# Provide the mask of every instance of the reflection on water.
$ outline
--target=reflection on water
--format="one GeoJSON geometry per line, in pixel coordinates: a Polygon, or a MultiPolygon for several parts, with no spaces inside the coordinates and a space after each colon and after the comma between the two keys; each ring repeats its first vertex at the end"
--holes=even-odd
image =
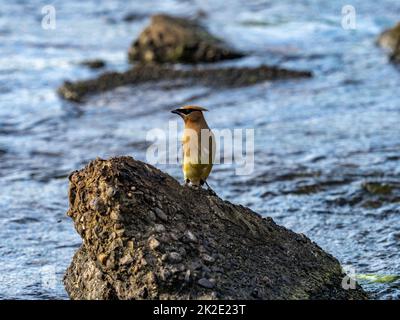
{"type": "MultiPolygon", "coordinates": [[[[385,276],[392,281],[371,281],[371,276],[359,277],[363,287],[381,299],[400,298],[400,249],[400,165],[400,113],[397,93],[400,82],[400,71],[388,64],[386,56],[374,46],[374,39],[381,30],[395,23],[400,9],[399,1],[353,1],[358,15],[356,31],[343,30],[340,25],[342,1],[317,2],[313,1],[233,1],[229,7],[222,1],[160,1],[127,4],[123,1],[100,4],[95,1],[56,2],[57,30],[41,30],[41,1],[13,3],[0,1],[3,12],[0,16],[0,105],[0,298],[67,298],[61,282],[62,275],[80,241],[65,213],[67,209],[67,175],[97,156],[130,155],[145,161],[147,129],[167,127],[171,107],[191,102],[208,107],[207,120],[212,128],[255,128],[255,170],[251,176],[236,176],[234,168],[228,165],[216,166],[209,183],[221,196],[274,218],[276,222],[308,236],[346,265],[352,265],[358,274],[385,276]],[[245,88],[218,90],[200,87],[148,85],[138,88],[120,88],[93,98],[83,105],[75,105],[59,100],[54,91],[64,80],[91,77],[98,73],[78,64],[84,59],[103,58],[109,69],[123,70],[127,68],[126,53],[132,40],[148,21],[147,16],[160,11],[191,16],[200,15],[213,32],[229,41],[239,49],[252,52],[251,57],[230,64],[236,65],[279,64],[285,67],[312,70],[316,76],[312,79],[267,83],[245,88]],[[55,282],[48,281],[50,273],[55,275],[55,282]]],[[[170,165],[158,165],[180,180],[180,168],[170,165]]]]}

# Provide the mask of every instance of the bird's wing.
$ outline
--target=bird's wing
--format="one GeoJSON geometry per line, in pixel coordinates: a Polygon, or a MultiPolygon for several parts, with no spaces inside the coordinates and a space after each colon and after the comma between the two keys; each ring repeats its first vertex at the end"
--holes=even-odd
{"type": "Polygon", "coordinates": [[[202,163],[212,164],[214,163],[216,150],[215,138],[212,132],[210,130],[210,136],[208,137],[208,141],[206,141],[202,144],[201,149],[202,163]]]}

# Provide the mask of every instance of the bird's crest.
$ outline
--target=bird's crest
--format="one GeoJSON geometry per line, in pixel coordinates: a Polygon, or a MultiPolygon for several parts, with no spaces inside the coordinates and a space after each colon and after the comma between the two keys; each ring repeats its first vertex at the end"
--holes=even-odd
{"type": "Polygon", "coordinates": [[[198,106],[190,105],[185,105],[187,106],[180,107],[179,110],[191,110],[204,111],[208,111],[208,110],[202,107],[198,106]]]}

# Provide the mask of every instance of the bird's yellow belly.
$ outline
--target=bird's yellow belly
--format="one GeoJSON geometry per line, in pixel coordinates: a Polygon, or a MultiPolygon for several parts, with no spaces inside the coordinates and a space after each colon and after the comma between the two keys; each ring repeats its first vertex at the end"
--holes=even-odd
{"type": "Polygon", "coordinates": [[[191,181],[193,185],[194,184],[199,184],[201,180],[205,181],[209,175],[210,172],[212,167],[212,164],[202,164],[184,163],[183,166],[183,171],[185,180],[187,179],[191,181]]]}

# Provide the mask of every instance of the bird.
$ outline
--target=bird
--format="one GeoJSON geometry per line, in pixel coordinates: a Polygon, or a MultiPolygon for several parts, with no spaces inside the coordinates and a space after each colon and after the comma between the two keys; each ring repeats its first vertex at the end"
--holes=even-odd
{"type": "Polygon", "coordinates": [[[215,138],[204,117],[203,111],[204,112],[209,110],[199,106],[187,105],[171,111],[171,112],[180,116],[184,122],[184,130],[182,138],[183,154],[183,162],[182,167],[184,178],[184,184],[195,187],[203,186],[205,183],[211,193],[214,193],[206,181],[209,176],[212,169],[215,155],[215,138]]]}

